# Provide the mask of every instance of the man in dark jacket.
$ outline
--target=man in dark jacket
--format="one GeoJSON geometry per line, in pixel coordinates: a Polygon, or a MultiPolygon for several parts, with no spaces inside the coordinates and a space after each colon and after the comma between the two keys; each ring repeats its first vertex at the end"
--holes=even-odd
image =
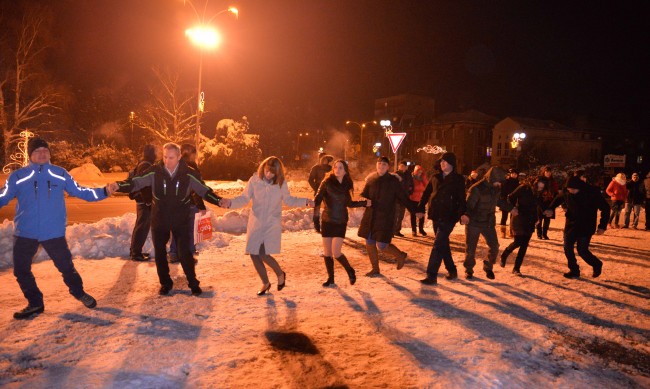
{"type": "Polygon", "coordinates": [[[365,275],[371,277],[380,275],[378,256],[378,249],[387,254],[396,258],[398,271],[404,266],[407,254],[399,250],[395,245],[391,244],[394,230],[395,210],[395,202],[400,201],[410,212],[415,210],[406,193],[401,186],[398,178],[388,172],[390,167],[388,158],[383,156],[379,158],[376,164],[376,172],[367,178],[365,186],[360,196],[371,201],[371,206],[365,209],[358,232],[358,236],[366,240],[366,248],[373,269],[365,275]]]}
{"type": "Polygon", "coordinates": [[[638,173],[633,173],[631,181],[626,184],[628,191],[625,207],[625,215],[624,226],[621,228],[629,228],[630,222],[630,215],[633,213],[632,227],[637,230],[641,207],[644,204],[646,196],[645,192],[645,188],[643,184],[640,180],[640,177],[638,173]]]}
{"type": "Polygon", "coordinates": [[[594,233],[600,235],[605,232],[609,218],[610,206],[600,193],[598,188],[586,183],[578,177],[574,176],[569,178],[566,188],[566,193],[561,194],[556,197],[545,212],[548,217],[553,213],[555,208],[564,203],[566,207],[566,220],[564,234],[564,251],[568,261],[569,272],[563,275],[567,278],[580,278],[580,271],[573,248],[577,244],[577,251],[581,258],[593,268],[593,277],[597,278],[601,274],[603,263],[589,251],[590,240],[594,233]],[[596,230],[597,213],[599,209],[602,214],[596,230]]]}
{"type": "Polygon", "coordinates": [[[450,279],[457,278],[457,270],[452,258],[449,237],[456,223],[460,220],[462,225],[470,222],[466,214],[465,183],[463,177],[455,172],[456,158],[454,153],[448,152],[441,155],[440,162],[441,172],[432,177],[424,192],[418,207],[418,216],[422,216],[428,202],[428,218],[433,221],[435,240],[430,255],[427,268],[427,277],[420,282],[429,286],[437,284],[437,273],[443,260],[448,273],[445,278],[450,279]]]}
{"type": "MultiPolygon", "coordinates": [[[[136,220],[132,234],[130,250],[130,259],[136,261],[149,261],[149,254],[142,253],[142,249],[149,234],[151,223],[151,208],[152,196],[150,187],[146,187],[139,191],[128,194],[130,198],[136,201],[136,220]]],[[[134,176],[141,175],[152,166],[156,159],[155,145],[148,144],[143,147],[143,158],[138,164],[134,170],[134,176]]]]}
{"type": "Polygon", "coordinates": [[[465,226],[466,234],[466,254],[464,263],[466,278],[469,279],[473,278],[473,269],[475,265],[475,255],[479,236],[483,235],[489,248],[488,259],[483,261],[483,268],[488,279],[494,279],[493,266],[496,262],[499,249],[499,244],[495,229],[496,225],[495,210],[497,206],[508,211],[512,208],[500,195],[501,187],[506,178],[506,172],[499,167],[491,167],[480,181],[471,186],[467,195],[466,210],[465,214],[470,220],[465,226]]]}
{"type": "Polygon", "coordinates": [[[309,184],[312,188],[315,194],[319,188],[320,184],[325,176],[332,168],[330,164],[334,158],[330,155],[322,154],[319,159],[319,164],[314,165],[311,169],[308,180],[309,184]]]}
{"type": "Polygon", "coordinates": [[[87,307],[93,309],[96,305],[96,300],[84,291],[83,283],[80,275],[75,269],[65,235],[66,227],[66,215],[65,194],[93,202],[102,200],[113,193],[113,187],[108,185],[104,188],[87,188],[79,186],[65,169],[50,163],[51,156],[48,143],[40,138],[33,138],[29,140],[27,148],[30,159],[30,164],[11,173],[0,191],[0,208],[16,197],[17,199],[14,234],[13,255],[14,275],[28,303],[27,307],[13,314],[14,319],[25,319],[44,311],[43,295],[37,285],[31,269],[33,258],[41,245],[62,274],[64,282],[73,296],[87,307]]]}
{"type": "MultiPolygon", "coordinates": [[[[402,187],[409,197],[413,193],[414,183],[412,175],[408,168],[406,161],[401,161],[398,166],[398,169],[396,173],[401,179],[400,183],[402,187]]],[[[396,214],[394,230],[394,236],[405,237],[401,232],[402,225],[405,214],[406,207],[404,206],[398,201],[395,206],[396,206],[396,214]]]]}
{"type": "MultiPolygon", "coordinates": [[[[203,215],[207,212],[207,209],[202,198],[192,191],[188,224],[190,229],[187,231],[189,242],[190,251],[193,255],[197,253],[194,238],[194,222],[197,211],[203,215]]],[[[197,155],[197,151],[194,145],[188,144],[181,144],[181,160],[185,162],[189,167],[200,174],[198,166],[196,163],[197,155]]],[[[172,232],[169,254],[169,263],[178,263],[180,260],[177,253],[176,237],[172,232]]]]}
{"type": "MultiPolygon", "coordinates": [[[[507,196],[513,192],[519,185],[518,172],[514,169],[510,168],[508,171],[506,179],[502,185],[500,193],[501,198],[504,203],[507,202],[507,196]]],[[[510,225],[510,231],[508,234],[506,225],[508,218],[509,213],[508,208],[502,208],[501,211],[500,229],[503,239],[513,236],[512,223],[512,219],[510,225]]]]}
{"type": "Polygon", "coordinates": [[[180,147],[173,143],[168,143],[163,146],[163,160],[149,169],[142,175],[115,184],[120,192],[128,193],[139,190],[145,187],[151,187],[153,197],[152,208],[152,237],[154,246],[156,266],[161,287],[159,291],[159,295],[167,295],[172,290],[173,282],[169,273],[169,266],[167,260],[166,244],[169,240],[171,230],[177,237],[178,253],[182,267],[193,295],[200,295],[202,292],[195,274],[195,264],[189,246],[188,233],[187,235],[192,190],[209,202],[222,207],[228,208],[230,203],[228,199],[223,199],[217,195],[207,186],[203,182],[199,173],[188,167],[186,163],[180,160],[180,147]]]}

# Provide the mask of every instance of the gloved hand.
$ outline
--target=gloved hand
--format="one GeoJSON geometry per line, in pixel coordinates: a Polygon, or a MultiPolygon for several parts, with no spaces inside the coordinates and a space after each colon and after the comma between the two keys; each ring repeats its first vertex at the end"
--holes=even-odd
{"type": "Polygon", "coordinates": [[[321,232],[320,217],[318,216],[313,216],[313,221],[315,230],[319,233],[321,232]]]}

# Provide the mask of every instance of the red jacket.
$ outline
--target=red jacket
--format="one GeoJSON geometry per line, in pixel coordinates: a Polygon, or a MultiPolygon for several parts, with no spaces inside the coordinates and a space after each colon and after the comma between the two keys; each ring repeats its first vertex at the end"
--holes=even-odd
{"type": "Polygon", "coordinates": [[[624,201],[627,199],[628,191],[625,184],[620,184],[614,177],[606,189],[606,193],[610,196],[611,201],[624,201]]]}
{"type": "Polygon", "coordinates": [[[415,176],[413,176],[414,187],[412,193],[409,197],[410,200],[417,202],[421,200],[423,193],[428,183],[428,180],[424,172],[419,179],[415,176]]]}

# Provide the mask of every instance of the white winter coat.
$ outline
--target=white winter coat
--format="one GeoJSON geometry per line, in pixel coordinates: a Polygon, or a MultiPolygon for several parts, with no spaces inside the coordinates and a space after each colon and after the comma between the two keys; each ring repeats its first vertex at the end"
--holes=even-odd
{"type": "Polygon", "coordinates": [[[248,181],[241,195],[231,200],[230,208],[234,209],[243,207],[252,201],[252,210],[249,216],[247,227],[247,235],[246,254],[258,255],[261,244],[265,244],[265,254],[280,254],[282,226],[282,204],[292,207],[306,207],[308,199],[290,196],[286,180],[281,186],[271,184],[262,179],[255,173],[248,181]]]}

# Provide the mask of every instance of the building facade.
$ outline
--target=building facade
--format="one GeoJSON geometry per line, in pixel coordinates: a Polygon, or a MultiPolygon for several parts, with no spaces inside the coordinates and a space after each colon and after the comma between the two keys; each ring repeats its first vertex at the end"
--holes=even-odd
{"type": "Polygon", "coordinates": [[[566,163],[574,161],[585,163],[602,163],[602,140],[597,134],[588,131],[574,129],[551,120],[546,120],[516,117],[507,117],[494,125],[492,137],[491,164],[507,168],[526,169],[530,167],[545,164],[566,163]],[[514,141],[515,134],[520,134],[518,143],[514,141]],[[526,134],[522,140],[521,134],[526,134]]]}

